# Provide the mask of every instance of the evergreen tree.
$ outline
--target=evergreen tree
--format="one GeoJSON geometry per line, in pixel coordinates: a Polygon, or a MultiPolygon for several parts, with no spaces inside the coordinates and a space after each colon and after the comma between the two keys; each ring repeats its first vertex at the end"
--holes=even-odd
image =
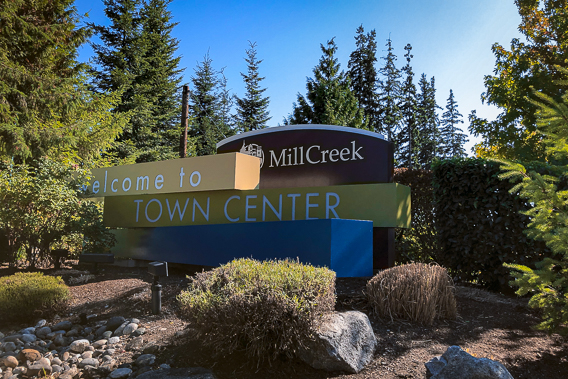
{"type": "Polygon", "coordinates": [[[396,162],[399,167],[414,168],[418,166],[418,156],[421,148],[420,137],[416,118],[417,114],[417,100],[416,87],[413,82],[414,74],[410,62],[413,57],[411,53],[412,47],[409,43],[405,48],[406,52],[405,57],[407,62],[402,70],[406,76],[402,89],[400,110],[401,112],[401,129],[397,139],[398,148],[397,151],[396,162]]]}
{"type": "Polygon", "coordinates": [[[294,104],[294,111],[285,122],[291,124],[320,124],[339,125],[360,128],[366,128],[363,111],[359,108],[357,100],[351,90],[349,77],[342,71],[335,55],[337,48],[333,38],[327,42],[327,48],[320,44],[323,55],[313,71],[315,78],[307,78],[307,97],[298,94],[298,102],[294,104]]]}
{"type": "Polygon", "coordinates": [[[381,58],[385,60],[385,65],[379,70],[384,79],[379,88],[379,103],[380,111],[379,115],[380,123],[379,121],[380,128],[375,131],[385,135],[389,141],[394,142],[400,125],[401,115],[399,106],[401,95],[401,85],[400,81],[401,75],[400,70],[397,69],[395,63],[397,58],[393,51],[392,42],[390,38],[387,41],[387,56],[381,58]]]}
{"type": "Polygon", "coordinates": [[[440,149],[440,155],[442,158],[463,157],[467,156],[463,145],[467,142],[467,137],[459,127],[459,123],[464,123],[462,117],[457,108],[458,106],[456,101],[455,101],[453,92],[450,88],[450,94],[447,101],[446,108],[446,112],[443,113],[441,120],[440,136],[441,140],[440,149]]]}
{"type": "Polygon", "coordinates": [[[244,98],[235,97],[237,107],[236,122],[238,131],[244,132],[266,128],[268,120],[270,119],[268,109],[269,101],[269,97],[262,97],[267,88],[260,88],[260,82],[265,78],[258,75],[259,64],[263,61],[256,58],[256,43],[249,42],[250,48],[246,50],[247,57],[245,59],[248,69],[246,74],[241,73],[246,86],[246,92],[244,98]]]}
{"type": "Polygon", "coordinates": [[[212,60],[207,53],[203,61],[197,65],[194,76],[191,79],[194,88],[190,91],[190,114],[192,121],[191,129],[187,132],[189,136],[194,138],[196,152],[197,156],[208,155],[216,154],[216,143],[223,139],[228,137],[234,133],[229,124],[228,109],[231,106],[229,102],[231,97],[226,88],[226,81],[221,71],[216,71],[212,65],[212,60]]]}
{"type": "Polygon", "coordinates": [[[378,112],[377,87],[379,83],[378,75],[375,66],[377,60],[376,55],[377,44],[376,43],[376,32],[373,30],[366,34],[362,25],[356,30],[356,50],[351,53],[348,65],[349,69],[348,74],[351,81],[351,89],[358,101],[359,106],[364,112],[369,129],[374,131],[380,129],[378,112]]]}
{"type": "Polygon", "coordinates": [[[181,57],[175,55],[180,41],[170,36],[172,31],[178,23],[171,23],[171,13],[167,9],[172,0],[149,0],[140,11],[142,28],[141,37],[146,44],[145,61],[145,69],[137,81],[141,85],[149,86],[148,90],[152,94],[151,115],[151,130],[153,138],[147,142],[143,153],[139,155],[138,161],[152,161],[177,158],[178,154],[180,133],[180,102],[181,74],[183,70],[178,68],[181,57]]]}
{"type": "Polygon", "coordinates": [[[421,147],[418,162],[420,168],[429,169],[435,157],[439,157],[440,131],[439,133],[437,110],[441,108],[436,104],[435,95],[435,80],[433,76],[429,82],[423,73],[419,82],[420,92],[417,97],[418,103],[417,119],[418,123],[419,131],[421,138],[421,147]]]}
{"type": "Polygon", "coordinates": [[[87,28],[79,26],[80,17],[77,13],[72,0],[30,2],[26,0],[3,1],[0,10],[0,157],[18,162],[37,160],[41,156],[49,155],[56,159],[69,159],[73,161],[95,158],[104,150],[120,131],[123,119],[111,117],[107,110],[115,106],[117,98],[112,95],[97,95],[88,90],[86,83],[86,65],[76,62],[77,50],[86,40],[90,33],[87,28]]]}
{"type": "Polygon", "coordinates": [[[178,123],[179,105],[179,95],[178,90],[180,82],[179,57],[174,56],[179,42],[169,35],[176,24],[170,22],[171,14],[166,8],[172,0],[150,0],[146,3],[139,0],[103,0],[105,5],[105,13],[111,22],[109,26],[91,25],[104,44],[92,44],[97,65],[94,83],[99,90],[123,90],[121,104],[112,111],[131,115],[130,123],[119,138],[115,154],[122,159],[140,162],[171,158],[177,155],[180,128],[178,123]]]}

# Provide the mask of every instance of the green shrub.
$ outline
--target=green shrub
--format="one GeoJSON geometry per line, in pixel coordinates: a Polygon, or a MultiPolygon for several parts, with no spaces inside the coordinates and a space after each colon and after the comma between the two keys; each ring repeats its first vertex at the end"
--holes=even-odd
{"type": "Polygon", "coordinates": [[[183,314],[193,325],[196,337],[207,346],[211,347],[219,355],[231,354],[236,351],[243,351],[248,358],[259,363],[265,360],[273,360],[281,353],[293,354],[313,332],[323,314],[334,310],[335,302],[335,273],[327,268],[317,268],[289,260],[260,262],[252,259],[238,259],[211,271],[196,274],[193,278],[188,290],[181,293],[178,298],[183,314]]]}
{"type": "Polygon", "coordinates": [[[380,272],[367,283],[367,297],[370,305],[376,315],[381,318],[400,319],[406,319],[424,324],[431,325],[436,318],[456,318],[456,304],[453,283],[446,270],[439,266],[417,263],[394,267],[380,272]]]}
{"type": "Polygon", "coordinates": [[[432,183],[433,177],[432,170],[399,168],[394,170],[394,182],[409,186],[411,190],[412,205],[411,210],[412,224],[411,228],[397,228],[395,240],[396,261],[399,263],[421,262],[426,263],[432,262],[435,258],[437,249],[436,231],[434,227],[434,201],[432,183]]]}
{"type": "MultiPolygon", "coordinates": [[[[509,270],[502,265],[505,263],[515,263],[532,267],[544,256],[551,254],[544,243],[533,240],[523,233],[530,221],[529,217],[522,213],[531,207],[527,200],[510,191],[514,184],[498,179],[501,172],[498,162],[472,158],[438,161],[433,165],[435,209],[435,223],[440,251],[436,255],[436,262],[450,270],[453,277],[468,281],[474,281],[492,290],[498,290],[510,280],[509,270]]],[[[548,165],[535,162],[530,164],[531,169],[546,174],[553,172],[554,168],[548,165]]]]}
{"type": "Polygon", "coordinates": [[[0,278],[0,320],[17,320],[21,321],[26,320],[30,320],[45,312],[52,311],[64,305],[65,301],[69,296],[68,288],[60,277],[45,276],[41,273],[17,273],[14,275],[0,278]]]}

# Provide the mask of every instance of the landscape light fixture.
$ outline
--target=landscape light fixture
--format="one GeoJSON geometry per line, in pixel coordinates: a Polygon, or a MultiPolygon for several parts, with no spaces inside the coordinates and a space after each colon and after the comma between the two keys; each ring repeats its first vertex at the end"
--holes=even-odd
{"type": "Polygon", "coordinates": [[[152,314],[156,315],[160,314],[161,310],[161,293],[162,287],[159,283],[159,276],[168,276],[168,271],[167,262],[161,262],[157,261],[155,262],[150,262],[148,265],[148,272],[153,275],[153,283],[151,288],[152,294],[152,314]]]}

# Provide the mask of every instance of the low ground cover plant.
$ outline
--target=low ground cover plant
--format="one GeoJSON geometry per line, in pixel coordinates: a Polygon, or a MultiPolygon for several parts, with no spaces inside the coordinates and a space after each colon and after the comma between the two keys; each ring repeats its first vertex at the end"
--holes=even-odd
{"type": "Polygon", "coordinates": [[[188,290],[182,292],[178,298],[183,314],[192,324],[195,329],[195,335],[203,344],[212,348],[219,355],[231,354],[236,351],[242,351],[254,362],[270,361],[283,353],[291,355],[310,337],[324,314],[333,311],[335,306],[335,273],[327,268],[318,268],[289,260],[260,262],[252,259],[237,259],[213,270],[196,274],[192,279],[188,290]]]}
{"type": "Polygon", "coordinates": [[[394,267],[380,272],[367,283],[367,296],[370,306],[378,317],[386,319],[406,319],[427,325],[431,325],[436,318],[455,318],[457,314],[453,282],[444,268],[439,266],[420,263],[414,263],[394,267]]]}
{"type": "Polygon", "coordinates": [[[0,278],[0,321],[30,320],[46,312],[52,312],[64,306],[69,296],[68,288],[64,283],[61,277],[44,276],[43,273],[35,272],[33,273],[17,273],[13,275],[0,278]]]}

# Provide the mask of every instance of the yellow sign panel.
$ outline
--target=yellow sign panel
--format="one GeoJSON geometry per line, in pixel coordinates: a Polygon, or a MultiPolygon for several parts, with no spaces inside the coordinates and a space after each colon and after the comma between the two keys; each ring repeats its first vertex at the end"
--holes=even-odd
{"type": "Polygon", "coordinates": [[[232,189],[245,190],[258,188],[260,173],[260,159],[245,154],[235,153],[223,154],[179,159],[103,168],[93,170],[94,177],[87,189],[87,196],[94,197],[105,197],[131,195],[205,191],[232,189]]]}
{"type": "Polygon", "coordinates": [[[322,187],[271,189],[240,191],[236,190],[201,192],[189,194],[168,194],[112,197],[105,199],[104,212],[104,224],[110,227],[149,227],[231,223],[339,218],[343,219],[372,220],[375,227],[410,227],[410,188],[396,183],[349,185],[322,187]]]}

